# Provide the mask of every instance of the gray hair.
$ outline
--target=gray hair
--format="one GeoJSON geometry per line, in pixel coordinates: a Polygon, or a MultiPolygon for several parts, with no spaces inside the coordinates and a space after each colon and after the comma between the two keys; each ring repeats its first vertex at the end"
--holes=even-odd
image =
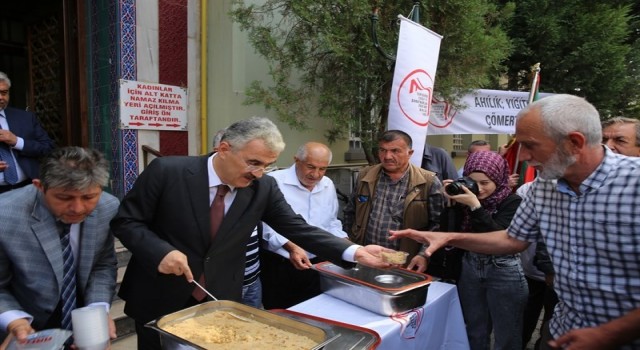
{"type": "Polygon", "coordinates": [[[602,131],[599,114],[595,107],[583,98],[567,94],[558,94],[543,98],[530,104],[519,112],[517,118],[519,118],[533,110],[539,110],[545,133],[556,142],[559,143],[565,139],[570,132],[579,132],[585,135],[587,146],[595,146],[601,144],[602,140],[602,131]]]}
{"type": "Polygon", "coordinates": [[[623,117],[616,117],[609,119],[602,122],[602,127],[603,129],[612,125],[617,124],[633,124],[635,125],[636,133],[636,141],[635,146],[640,146],[640,120],[631,118],[623,117]]]}
{"type": "Polygon", "coordinates": [[[84,190],[95,186],[106,187],[109,177],[108,162],[100,151],[92,149],[72,146],[55,149],[41,161],[40,172],[40,181],[45,190],[49,188],[61,188],[75,190],[84,190]]]}
{"type": "Polygon", "coordinates": [[[235,122],[226,129],[220,142],[224,141],[228,142],[232,149],[241,149],[249,142],[258,139],[263,141],[268,149],[279,154],[284,150],[285,146],[282,136],[276,125],[268,119],[263,117],[251,117],[251,118],[235,122]]]}
{"type": "MultiPolygon", "coordinates": [[[[305,162],[308,156],[309,146],[312,143],[305,143],[299,147],[295,155],[297,159],[305,162]]],[[[328,151],[329,157],[328,162],[331,163],[332,159],[332,152],[328,146],[324,145],[323,145],[326,150],[328,151]]],[[[321,143],[317,143],[313,142],[313,144],[322,145],[321,143]]]]}
{"type": "Polygon", "coordinates": [[[212,145],[214,149],[218,149],[217,148],[219,145],[226,130],[227,129],[219,129],[214,136],[212,145]]]}
{"type": "Polygon", "coordinates": [[[11,86],[11,82],[7,75],[3,72],[0,71],[0,82],[4,81],[4,83],[5,81],[10,89],[11,86]]]}

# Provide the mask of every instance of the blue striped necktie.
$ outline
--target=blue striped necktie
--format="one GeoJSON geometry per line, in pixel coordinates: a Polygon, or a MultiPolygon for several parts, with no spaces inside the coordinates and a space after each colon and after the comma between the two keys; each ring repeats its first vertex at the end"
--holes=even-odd
{"type": "MultiPolygon", "coordinates": [[[[4,178],[7,183],[11,185],[18,183],[18,176],[14,159],[11,150],[7,144],[3,142],[0,142],[0,160],[5,161],[7,165],[7,167],[4,172],[4,178]]],[[[0,111],[0,115],[4,115],[3,111],[0,111]]],[[[2,129],[1,124],[0,129],[2,129]]]]}
{"type": "Polygon", "coordinates": [[[60,238],[64,263],[63,265],[64,271],[61,297],[62,305],[61,329],[72,330],[72,321],[71,312],[76,308],[76,270],[73,253],[70,242],[70,224],[61,223],[62,231],[60,238]]]}

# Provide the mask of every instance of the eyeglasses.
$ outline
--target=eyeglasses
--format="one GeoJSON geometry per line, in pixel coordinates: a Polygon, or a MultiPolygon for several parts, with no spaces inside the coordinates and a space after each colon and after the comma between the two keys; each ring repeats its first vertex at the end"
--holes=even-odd
{"type": "Polygon", "coordinates": [[[251,161],[242,160],[244,161],[246,165],[246,169],[245,170],[249,172],[257,172],[268,173],[273,171],[278,170],[278,167],[273,165],[265,166],[261,166],[253,164],[250,164],[251,161]]]}
{"type": "Polygon", "coordinates": [[[247,165],[246,170],[249,172],[253,172],[260,171],[263,173],[267,173],[272,172],[279,169],[278,168],[277,166],[267,166],[267,167],[251,165],[247,165]]]}

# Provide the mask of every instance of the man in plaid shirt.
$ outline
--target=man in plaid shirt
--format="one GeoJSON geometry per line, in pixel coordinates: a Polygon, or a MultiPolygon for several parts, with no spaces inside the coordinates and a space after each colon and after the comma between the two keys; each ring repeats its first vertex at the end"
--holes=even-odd
{"type": "Polygon", "coordinates": [[[520,160],[526,160],[541,173],[522,203],[507,230],[481,234],[419,232],[414,230],[392,231],[391,240],[406,237],[430,243],[427,256],[446,244],[486,254],[506,254],[521,251],[531,242],[541,241],[546,243],[556,272],[554,284],[559,300],[552,319],[543,331],[549,341],[541,344],[542,348],[591,349],[640,349],[640,214],[640,158],[617,155],[601,144],[602,136],[598,111],[582,98],[569,95],[554,95],[533,103],[519,113],[516,126],[516,137],[521,145],[520,160]]]}

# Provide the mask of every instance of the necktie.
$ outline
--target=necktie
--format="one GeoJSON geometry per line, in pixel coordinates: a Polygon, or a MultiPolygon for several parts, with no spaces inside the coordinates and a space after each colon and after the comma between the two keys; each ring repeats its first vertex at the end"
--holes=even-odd
{"type": "MultiPolygon", "coordinates": [[[[4,176],[5,182],[12,185],[18,183],[18,176],[14,159],[12,155],[11,150],[7,144],[3,142],[0,142],[0,160],[5,161],[7,165],[7,167],[4,172],[4,176]]],[[[2,129],[1,125],[0,129],[2,129]]]]}
{"type": "MultiPolygon", "coordinates": [[[[211,242],[214,239],[224,217],[224,210],[225,208],[224,199],[226,195],[230,189],[227,185],[218,185],[217,191],[213,201],[210,208],[210,228],[211,242]]],[[[200,301],[204,299],[207,295],[201,289],[196,287],[193,292],[192,295],[196,300],[200,301]]],[[[205,281],[204,273],[202,273],[198,281],[201,286],[206,286],[205,281]]]]}
{"type": "Polygon", "coordinates": [[[64,271],[61,297],[62,305],[62,316],[61,327],[68,330],[72,330],[71,312],[76,308],[76,271],[73,253],[70,242],[70,224],[61,224],[63,230],[60,238],[62,249],[64,263],[63,264],[64,271]]]}

